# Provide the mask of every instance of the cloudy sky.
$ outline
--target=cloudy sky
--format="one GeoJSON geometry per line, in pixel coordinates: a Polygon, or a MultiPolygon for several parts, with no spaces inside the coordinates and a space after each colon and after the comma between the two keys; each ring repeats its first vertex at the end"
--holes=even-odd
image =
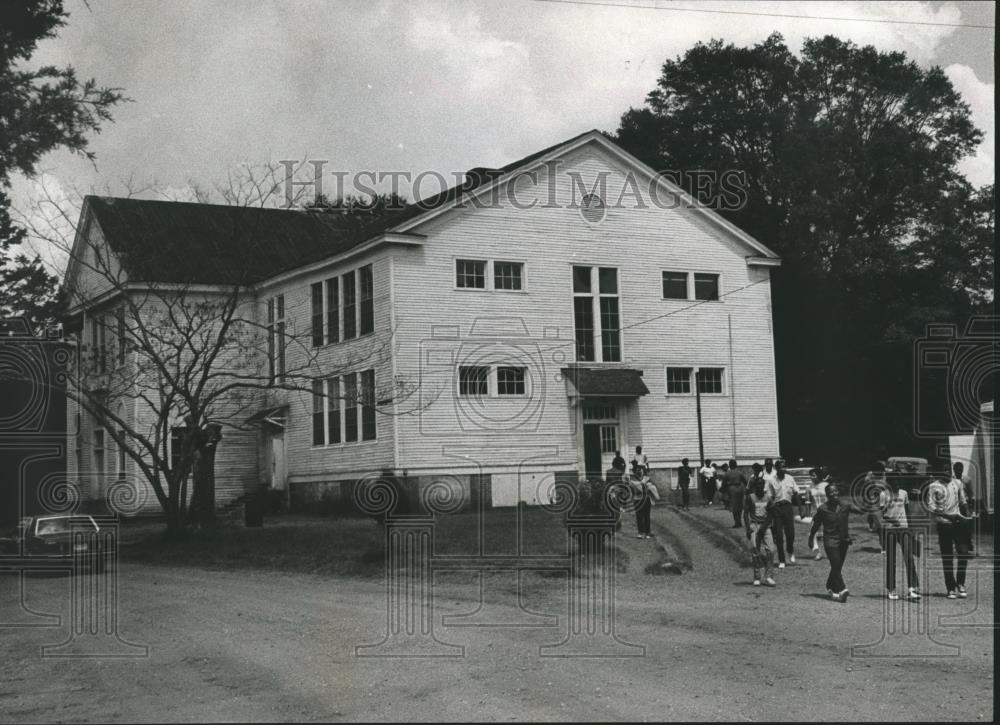
{"type": "MultiPolygon", "coordinates": [[[[716,38],[749,45],[778,30],[795,51],[804,38],[829,33],[884,50],[902,50],[922,65],[941,65],[971,107],[974,121],[988,136],[978,155],[965,161],[963,170],[976,185],[994,180],[993,30],[954,25],[994,26],[994,4],[966,2],[718,2],[650,0],[450,0],[237,1],[231,0],[88,0],[66,0],[72,17],[59,36],[40,45],[34,62],[76,66],[79,74],[122,89],[135,101],[115,112],[116,120],[92,141],[98,167],[60,151],[44,158],[42,180],[49,188],[114,189],[127,177],[181,195],[191,179],[207,188],[240,163],[309,158],[327,160],[330,169],[458,172],[474,166],[500,165],[591,128],[614,130],[623,111],[640,104],[656,82],[663,59],[679,55],[696,42],[716,38]]],[[[32,187],[22,181],[15,190],[20,197],[32,187]]]]}

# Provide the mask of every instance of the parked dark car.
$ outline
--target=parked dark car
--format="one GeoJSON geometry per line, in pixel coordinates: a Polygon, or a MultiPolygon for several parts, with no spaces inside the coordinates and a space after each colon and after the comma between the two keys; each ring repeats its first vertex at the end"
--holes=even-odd
{"type": "Polygon", "coordinates": [[[42,515],[23,518],[18,524],[12,535],[0,538],[0,553],[4,560],[34,566],[57,566],[63,568],[71,566],[76,556],[88,570],[101,572],[110,565],[113,559],[113,553],[107,536],[102,535],[100,527],[90,515],[65,514],[60,515],[42,515]]]}

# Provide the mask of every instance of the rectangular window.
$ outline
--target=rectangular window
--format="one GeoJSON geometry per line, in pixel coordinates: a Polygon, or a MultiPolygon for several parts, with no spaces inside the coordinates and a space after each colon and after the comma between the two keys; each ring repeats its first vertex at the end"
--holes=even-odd
{"type": "Polygon", "coordinates": [[[357,335],[357,322],[356,320],[357,310],[356,283],[354,271],[342,275],[343,301],[343,340],[354,339],[357,335]]]}
{"type": "Polygon", "coordinates": [[[522,367],[508,367],[497,367],[497,394],[500,396],[522,396],[526,394],[526,368],[522,367]]]}
{"type": "Polygon", "coordinates": [[[170,463],[171,471],[176,471],[180,468],[183,454],[183,439],[186,433],[186,427],[171,427],[170,448],[170,463]]]}
{"type": "Polygon", "coordinates": [[[98,478],[99,483],[105,475],[105,463],[104,459],[105,447],[104,429],[100,428],[95,428],[93,433],[94,447],[94,473],[98,478]]]}
{"type": "Polygon", "coordinates": [[[344,401],[345,420],[344,425],[344,442],[354,442],[358,440],[358,406],[357,375],[353,373],[344,376],[344,389],[343,393],[344,401]]]}
{"type": "Polygon", "coordinates": [[[592,297],[574,297],[574,315],[576,350],[576,361],[593,361],[595,357],[594,322],[592,297]]]}
{"type": "Polygon", "coordinates": [[[361,434],[362,440],[376,440],[375,381],[375,370],[368,370],[361,373],[360,377],[361,387],[360,393],[361,413],[361,434]]]}
{"type": "Polygon", "coordinates": [[[600,297],[601,321],[602,357],[604,362],[618,362],[621,358],[618,299],[617,297],[600,297]]]}
{"type": "Polygon", "coordinates": [[[268,352],[268,378],[271,383],[274,383],[276,373],[275,362],[276,358],[275,353],[275,338],[274,333],[275,315],[274,298],[268,300],[267,305],[267,326],[268,352]]]}
{"type": "Polygon", "coordinates": [[[618,295],[617,278],[617,269],[613,268],[599,268],[599,294],[604,295],[609,294],[614,295],[618,295]]]}
{"type": "Polygon", "coordinates": [[[313,446],[319,446],[325,443],[324,401],[323,390],[323,382],[320,380],[312,380],[312,419],[313,441],[313,446]]]}
{"type": "Polygon", "coordinates": [[[370,264],[359,269],[360,285],[360,321],[359,325],[360,329],[359,334],[363,335],[374,332],[374,311],[373,288],[373,266],[370,264]]]}
{"type": "Polygon", "coordinates": [[[117,363],[119,366],[124,365],[126,356],[126,339],[125,310],[123,306],[116,309],[117,363]]]}
{"type": "Polygon", "coordinates": [[[698,389],[701,394],[720,395],[724,394],[723,379],[723,368],[699,368],[697,375],[697,381],[698,389]]]}
{"type": "Polygon", "coordinates": [[[285,318],[284,299],[283,295],[277,295],[275,302],[275,312],[276,316],[275,325],[275,345],[277,353],[276,370],[276,379],[280,382],[284,382],[285,378],[286,364],[285,333],[285,318]]]}
{"type": "Polygon", "coordinates": [[[327,316],[326,320],[327,334],[327,342],[331,344],[339,341],[339,278],[334,277],[326,280],[326,296],[327,316]]]}
{"type": "Polygon", "coordinates": [[[617,419],[617,410],[615,406],[600,406],[588,405],[583,408],[583,419],[591,421],[598,420],[617,419]]]}
{"type": "Polygon", "coordinates": [[[494,288],[500,290],[522,290],[522,280],[523,264],[510,262],[494,262],[494,288]]]}
{"type": "Polygon", "coordinates": [[[337,444],[341,442],[341,411],[340,388],[340,377],[333,377],[326,380],[327,390],[327,414],[328,436],[328,443],[333,444],[337,444]]]}
{"type": "Polygon", "coordinates": [[[591,294],[591,267],[573,266],[573,288],[574,294],[591,294]]]}
{"type": "Polygon", "coordinates": [[[688,367],[667,367],[666,372],[667,394],[689,394],[692,392],[691,383],[691,376],[692,368],[688,367]]]}
{"type": "MultiPolygon", "coordinates": [[[[117,480],[124,480],[126,476],[126,448],[119,443],[117,446],[117,480]]],[[[125,440],[125,430],[119,427],[118,433],[121,440],[125,440]]]]}
{"type": "Polygon", "coordinates": [[[602,453],[613,453],[618,450],[617,439],[617,425],[600,425],[601,449],[602,453]]]}
{"type": "Polygon", "coordinates": [[[662,273],[663,299],[679,299],[684,300],[688,299],[688,274],[684,272],[665,271],[662,273]]]}
{"type": "Polygon", "coordinates": [[[714,301],[719,299],[719,274],[710,274],[696,273],[694,276],[695,299],[700,300],[707,300],[714,301]]]}
{"type": "Polygon", "coordinates": [[[486,269],[486,261],[476,260],[461,260],[456,260],[456,286],[460,288],[466,288],[485,289],[486,269]]]}
{"type": "Polygon", "coordinates": [[[459,370],[459,394],[462,396],[488,396],[489,392],[489,367],[483,366],[461,366],[459,370]]]}
{"type": "Polygon", "coordinates": [[[323,282],[318,282],[311,285],[311,334],[313,347],[321,347],[324,343],[323,297],[323,282]]]}

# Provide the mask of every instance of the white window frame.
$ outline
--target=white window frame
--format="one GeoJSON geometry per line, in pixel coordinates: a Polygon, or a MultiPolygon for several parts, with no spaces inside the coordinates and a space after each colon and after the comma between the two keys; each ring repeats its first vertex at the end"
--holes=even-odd
{"type": "Polygon", "coordinates": [[[720,371],[720,382],[721,392],[717,393],[711,393],[703,392],[699,394],[703,397],[724,397],[728,396],[728,382],[727,367],[720,365],[703,365],[701,366],[695,366],[692,376],[692,385],[697,385],[697,370],[702,369],[711,369],[720,371]]]}
{"type": "Polygon", "coordinates": [[[721,272],[710,270],[700,270],[696,269],[690,271],[689,280],[689,288],[690,300],[702,303],[722,303],[724,298],[723,276],[721,272]],[[718,298],[714,300],[701,300],[696,298],[695,291],[695,275],[699,274],[706,275],[714,275],[717,279],[718,298]]]}
{"type": "MultiPolygon", "coordinates": [[[[626,353],[624,341],[623,308],[623,283],[621,267],[613,264],[576,262],[569,263],[570,290],[575,303],[575,299],[588,297],[592,298],[592,314],[594,322],[594,361],[577,361],[578,362],[619,364],[626,359],[626,353]],[[603,357],[603,332],[600,302],[601,298],[616,298],[618,302],[619,330],[619,360],[605,361],[603,357]],[[590,271],[590,293],[578,293],[573,290],[573,267],[588,267],[590,271]],[[616,273],[616,284],[617,292],[613,294],[600,292],[599,268],[615,269],[616,273]]],[[[576,333],[574,319],[574,343],[576,333]]],[[[576,350],[574,345],[574,360],[576,350]]],[[[571,312],[575,315],[575,309],[571,312]]]]}
{"type": "Polygon", "coordinates": [[[667,302],[694,301],[700,303],[712,302],[719,303],[724,302],[724,273],[715,270],[701,269],[681,269],[675,268],[661,268],[658,281],[659,287],[659,296],[661,301],[667,302]],[[717,277],[719,298],[715,300],[698,300],[695,295],[695,274],[700,275],[713,275],[717,277]],[[686,298],[667,297],[663,296],[663,275],[667,272],[686,274],[686,298]]]}
{"type": "MultiPolygon", "coordinates": [[[[350,372],[341,372],[336,375],[319,378],[322,382],[323,399],[322,412],[323,418],[324,442],[320,444],[313,443],[309,446],[313,449],[334,448],[377,443],[379,427],[376,416],[375,437],[370,439],[363,439],[362,394],[362,375],[369,371],[373,371],[373,376],[377,382],[377,370],[372,368],[350,372]],[[346,427],[346,404],[348,395],[345,378],[352,373],[355,377],[355,405],[357,420],[357,440],[345,441],[346,427]],[[339,442],[331,442],[329,415],[331,410],[333,399],[337,404],[336,412],[339,418],[340,436],[339,442]],[[335,386],[331,386],[331,381],[336,381],[335,386]]],[[[308,435],[311,442],[313,434],[313,415],[315,411],[310,406],[308,435]]],[[[373,390],[373,409],[378,406],[376,390],[373,390]]]]}
{"type": "Polygon", "coordinates": [[[695,397],[697,393],[697,378],[696,371],[700,369],[716,369],[721,371],[721,384],[722,392],[718,393],[701,392],[701,397],[711,397],[716,398],[729,396],[728,368],[724,365],[712,364],[701,365],[691,364],[666,364],[664,368],[664,397],[677,397],[682,398],[695,397]],[[691,392],[687,393],[675,393],[669,392],[667,372],[670,368],[681,369],[688,369],[691,392]]]}
{"type": "Polygon", "coordinates": [[[490,374],[495,383],[492,388],[495,392],[495,396],[490,396],[504,399],[511,399],[528,398],[531,392],[528,367],[524,365],[506,364],[491,365],[490,374]],[[524,393],[500,393],[499,368],[520,369],[524,373],[523,377],[524,393]]]}
{"type": "Polygon", "coordinates": [[[693,290],[693,276],[690,271],[675,269],[661,269],[659,281],[660,293],[661,300],[668,301],[687,301],[691,299],[693,290]],[[663,295],[663,277],[664,273],[685,274],[685,297],[681,298],[673,297],[667,297],[663,295]]]}
{"type": "Polygon", "coordinates": [[[525,294],[528,288],[527,271],[527,264],[524,260],[508,258],[479,258],[468,256],[453,256],[452,261],[451,272],[453,289],[462,292],[493,292],[509,294],[525,294]],[[462,287],[458,285],[458,272],[457,265],[459,261],[468,262],[481,262],[485,263],[484,287],[462,287]],[[495,282],[495,267],[496,263],[520,265],[521,274],[521,289],[508,289],[496,287],[495,282]]]}
{"type": "Polygon", "coordinates": [[[670,364],[664,366],[665,395],[669,397],[693,397],[695,393],[694,369],[696,366],[684,364],[670,364]],[[669,384],[669,369],[688,370],[688,382],[689,392],[685,393],[679,392],[671,392],[669,384]]]}

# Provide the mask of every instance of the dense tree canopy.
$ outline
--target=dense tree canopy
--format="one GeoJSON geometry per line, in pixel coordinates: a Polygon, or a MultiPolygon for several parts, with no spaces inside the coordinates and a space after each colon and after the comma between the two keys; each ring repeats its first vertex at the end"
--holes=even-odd
{"type": "MultiPolygon", "coordinates": [[[[686,188],[695,189],[693,172],[738,170],[745,174],[748,201],[739,209],[721,209],[723,214],[782,255],[784,262],[773,278],[775,330],[782,450],[793,456],[852,462],[890,453],[934,452],[936,441],[915,437],[913,347],[929,323],[963,323],[990,302],[993,283],[993,186],[975,191],[957,171],[957,162],[974,151],[983,136],[971,122],[969,110],[940,68],[923,69],[899,52],[885,53],[830,37],[806,40],[797,57],[777,34],[750,48],[715,41],[695,45],[684,56],[664,63],[661,77],[643,107],[625,112],[616,135],[619,143],[651,165],[677,176],[686,188]]],[[[702,200],[711,203],[722,191],[702,182],[702,200]]]]}
{"type": "Polygon", "coordinates": [[[0,316],[25,315],[35,324],[49,323],[55,318],[57,280],[48,273],[37,256],[31,257],[21,251],[26,232],[10,219],[10,181],[14,174],[35,175],[39,160],[50,151],[63,147],[93,160],[95,155],[88,148],[88,136],[99,131],[103,122],[111,121],[111,109],[124,99],[118,89],[99,87],[94,79],[80,81],[72,67],[61,68],[46,66],[30,70],[21,68],[31,59],[39,41],[55,37],[68,16],[61,0],[21,0],[0,3],[0,316]]]}

